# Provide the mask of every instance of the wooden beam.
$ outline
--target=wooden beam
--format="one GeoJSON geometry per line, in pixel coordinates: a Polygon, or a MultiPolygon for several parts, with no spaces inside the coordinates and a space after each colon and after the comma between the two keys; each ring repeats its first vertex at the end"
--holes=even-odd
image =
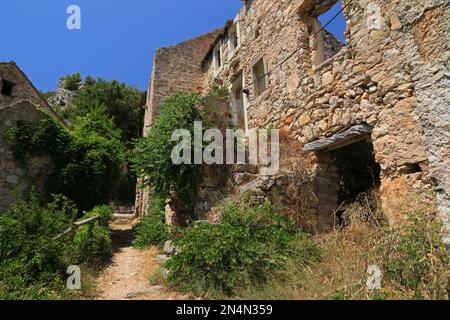
{"type": "Polygon", "coordinates": [[[51,239],[55,241],[60,239],[73,231],[81,226],[82,226],[91,222],[94,221],[99,218],[99,215],[79,221],[73,223],[73,227],[71,227],[67,229],[53,238],[51,239]]]}

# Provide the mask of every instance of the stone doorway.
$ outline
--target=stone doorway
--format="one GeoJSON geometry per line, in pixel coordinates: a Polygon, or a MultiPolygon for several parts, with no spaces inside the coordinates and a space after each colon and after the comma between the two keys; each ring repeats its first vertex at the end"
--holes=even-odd
{"type": "Polygon", "coordinates": [[[340,148],[335,150],[331,151],[331,155],[336,164],[337,172],[339,179],[339,184],[338,201],[339,205],[354,202],[360,195],[368,192],[373,189],[379,189],[381,183],[380,178],[381,167],[375,160],[373,145],[371,139],[366,139],[340,148]]]}
{"type": "Polygon", "coordinates": [[[318,159],[315,187],[315,193],[317,198],[316,211],[318,215],[317,228],[321,231],[342,223],[341,218],[343,212],[339,209],[344,205],[356,201],[360,195],[364,194],[373,189],[378,189],[381,184],[381,166],[376,162],[373,144],[371,138],[372,127],[363,124],[355,126],[327,138],[315,141],[305,146],[306,151],[315,151],[318,159]]]}

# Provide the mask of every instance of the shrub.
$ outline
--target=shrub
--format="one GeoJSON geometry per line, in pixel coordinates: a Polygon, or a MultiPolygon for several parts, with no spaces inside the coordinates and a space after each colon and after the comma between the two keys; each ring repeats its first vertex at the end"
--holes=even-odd
{"type": "Polygon", "coordinates": [[[12,144],[15,157],[27,164],[27,159],[36,155],[46,155],[50,156],[54,165],[54,172],[50,176],[46,185],[48,193],[63,194],[75,202],[81,210],[90,210],[96,205],[110,202],[114,197],[121,177],[125,159],[125,149],[120,140],[120,133],[114,126],[112,120],[107,117],[102,107],[95,107],[86,116],[77,118],[74,124],[73,133],[67,130],[49,115],[43,114],[42,120],[36,125],[24,122],[18,123],[16,127],[8,131],[7,135],[12,144]]]}
{"type": "Polygon", "coordinates": [[[450,272],[447,253],[441,239],[441,226],[433,212],[436,208],[432,205],[434,198],[433,194],[420,194],[412,193],[407,195],[404,205],[399,206],[397,213],[410,217],[408,223],[401,228],[393,228],[388,226],[380,215],[379,202],[371,197],[366,197],[344,207],[346,220],[346,226],[329,233],[316,236],[315,241],[320,244],[323,252],[321,259],[314,261],[307,267],[300,267],[294,255],[287,260],[286,269],[282,274],[274,274],[268,282],[261,287],[247,286],[237,293],[238,298],[257,300],[265,299],[301,300],[322,299],[377,299],[450,299],[450,272]],[[367,285],[368,275],[367,271],[369,265],[378,265],[382,271],[381,290],[368,290],[367,285]]]}
{"type": "Polygon", "coordinates": [[[135,240],[133,241],[133,245],[140,248],[143,248],[155,245],[160,245],[164,243],[169,237],[169,226],[165,225],[165,220],[164,201],[160,199],[155,199],[148,214],[139,222],[135,229],[135,240]]]}
{"type": "Polygon", "coordinates": [[[87,77],[83,86],[75,95],[69,106],[67,108],[65,117],[71,122],[80,116],[83,117],[90,113],[93,106],[101,105],[105,107],[106,113],[110,119],[113,119],[115,127],[121,129],[121,139],[126,144],[131,143],[132,139],[139,138],[140,134],[143,111],[141,101],[141,93],[138,89],[131,88],[122,83],[115,81],[107,82],[100,78],[94,79],[87,77]]]}
{"type": "Polygon", "coordinates": [[[448,253],[442,241],[441,235],[442,225],[435,220],[435,218],[424,214],[416,214],[410,216],[408,225],[402,230],[390,230],[387,234],[380,248],[383,268],[386,280],[399,292],[403,291],[403,295],[416,299],[450,299],[450,273],[448,268],[449,262],[448,253]]]}
{"type": "Polygon", "coordinates": [[[79,89],[81,87],[82,83],[82,78],[80,73],[77,73],[72,75],[68,75],[65,77],[61,77],[60,80],[60,84],[62,84],[62,88],[71,91],[75,91],[79,89]]]}
{"type": "Polygon", "coordinates": [[[73,263],[79,264],[84,263],[93,264],[97,262],[102,262],[102,260],[110,255],[112,251],[112,245],[111,234],[109,229],[109,225],[112,219],[113,211],[110,206],[105,205],[96,207],[91,211],[87,213],[83,216],[83,219],[99,216],[99,218],[89,224],[82,226],[77,230],[71,245],[71,255],[73,263]]]}
{"type": "Polygon", "coordinates": [[[104,227],[99,222],[95,222],[90,224],[80,227],[76,233],[73,241],[72,250],[73,262],[78,264],[86,262],[86,263],[93,264],[97,262],[101,262],[101,260],[110,255],[112,251],[112,244],[110,231],[104,227]]]}
{"type": "Polygon", "coordinates": [[[68,242],[64,239],[55,242],[52,238],[69,227],[76,213],[72,204],[64,197],[56,196],[54,201],[45,207],[40,207],[36,196],[33,193],[29,201],[19,200],[7,210],[0,214],[0,298],[21,298],[25,299],[34,298],[54,298],[63,289],[61,278],[67,266],[67,250],[68,242]]]}
{"type": "Polygon", "coordinates": [[[111,241],[108,226],[112,213],[111,207],[105,206],[97,207],[91,212],[87,213],[85,217],[100,215],[100,219],[91,225],[85,225],[77,231],[73,240],[69,234],[56,240],[53,239],[71,226],[76,219],[77,211],[72,202],[63,196],[53,196],[53,201],[44,207],[39,204],[36,194],[33,192],[29,200],[19,200],[7,210],[0,213],[0,299],[57,299],[66,297],[65,286],[66,270],[69,265],[91,263],[96,262],[111,252],[111,241]]]}
{"type": "MultiPolygon", "coordinates": [[[[303,236],[291,220],[276,213],[273,207],[267,204],[261,208],[255,208],[236,203],[234,203],[224,208],[222,223],[215,225],[207,223],[200,223],[196,227],[186,231],[182,237],[174,242],[181,251],[166,263],[166,268],[170,269],[168,282],[187,290],[192,290],[198,292],[217,292],[229,295],[234,293],[240,288],[251,285],[264,283],[272,273],[283,271],[285,259],[296,251],[294,245],[297,238],[303,236]]],[[[313,245],[307,251],[303,252],[305,262],[318,253],[317,248],[313,245]]]]}
{"type": "Polygon", "coordinates": [[[101,205],[103,206],[98,206],[93,209],[93,210],[89,212],[84,215],[84,218],[88,218],[96,216],[100,216],[99,217],[96,221],[100,224],[99,225],[105,228],[109,228],[109,226],[112,220],[114,212],[113,208],[109,205],[101,205]]]}
{"type": "Polygon", "coordinates": [[[188,212],[192,212],[193,207],[197,192],[200,174],[199,175],[200,166],[193,164],[187,164],[177,165],[172,162],[172,151],[179,142],[172,141],[172,135],[175,130],[180,129],[188,130],[193,137],[194,121],[203,121],[203,113],[199,107],[199,96],[196,94],[190,94],[186,95],[178,94],[165,100],[158,108],[158,116],[149,129],[148,136],[137,141],[135,153],[133,159],[133,168],[136,172],[143,182],[143,186],[154,189],[156,196],[161,198],[166,199],[173,195],[177,197],[185,205],[188,212]]]}

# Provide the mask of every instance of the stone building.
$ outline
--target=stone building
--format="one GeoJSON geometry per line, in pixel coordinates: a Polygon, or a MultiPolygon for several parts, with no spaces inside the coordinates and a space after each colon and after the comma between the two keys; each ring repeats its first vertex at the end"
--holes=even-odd
{"type": "MultiPolygon", "coordinates": [[[[393,223],[402,218],[396,216],[396,205],[410,189],[425,190],[436,193],[436,205],[446,228],[446,245],[450,244],[450,3],[446,0],[342,0],[342,7],[346,22],[345,45],[340,43],[323,28],[318,18],[336,4],[338,0],[246,0],[234,20],[228,21],[223,29],[172,47],[157,50],[149,91],[146,112],[146,127],[150,124],[157,110],[158,102],[177,91],[193,91],[205,93],[213,86],[228,88],[230,95],[230,122],[248,132],[252,128],[278,127],[303,147],[298,157],[313,156],[311,187],[317,199],[306,209],[308,215],[316,218],[317,229],[325,229],[334,223],[334,215],[340,204],[371,188],[379,188],[384,210],[393,223]]],[[[264,192],[280,184],[256,173],[251,183],[263,185],[264,192]]],[[[138,199],[138,207],[144,212],[148,198],[143,192],[138,199]]]]}
{"type": "Polygon", "coordinates": [[[40,95],[38,91],[26,76],[14,62],[0,62],[0,210],[3,210],[16,200],[17,196],[29,191],[30,187],[34,185],[39,188],[43,186],[44,178],[48,171],[50,163],[48,158],[42,157],[34,157],[29,163],[30,165],[26,167],[18,161],[14,159],[13,152],[5,136],[6,131],[15,126],[18,121],[24,121],[32,123],[37,123],[40,119],[42,114],[40,109],[56,116],[54,111],[40,95]]]}

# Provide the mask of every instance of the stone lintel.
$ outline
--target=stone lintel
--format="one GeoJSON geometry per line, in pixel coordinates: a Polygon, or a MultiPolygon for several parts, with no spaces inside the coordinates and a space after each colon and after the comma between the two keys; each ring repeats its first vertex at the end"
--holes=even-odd
{"type": "Polygon", "coordinates": [[[338,133],[330,137],[314,141],[305,145],[304,150],[305,151],[309,152],[313,151],[332,150],[363,140],[370,137],[373,129],[371,126],[364,124],[360,125],[356,125],[344,131],[338,133]]]}

